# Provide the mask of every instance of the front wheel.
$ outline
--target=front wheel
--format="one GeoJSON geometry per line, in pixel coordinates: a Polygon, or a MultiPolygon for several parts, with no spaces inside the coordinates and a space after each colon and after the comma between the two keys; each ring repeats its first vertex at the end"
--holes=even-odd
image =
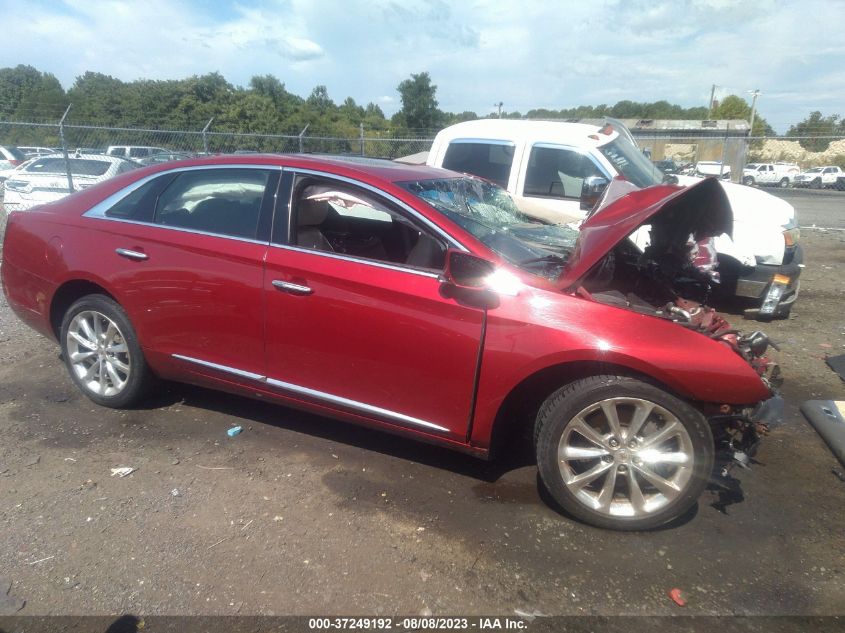
{"type": "Polygon", "coordinates": [[[88,398],[100,405],[115,408],[127,407],[141,400],[152,380],[152,375],[147,365],[133,328],[125,312],[117,302],[103,295],[96,294],[86,296],[74,302],[64,315],[60,337],[64,360],[73,381],[88,398]]]}
{"type": "Polygon", "coordinates": [[[747,177],[743,177],[742,184],[749,186],[753,186],[755,184],[755,180],[754,178],[750,176],[745,176],[747,177]]]}
{"type": "Polygon", "coordinates": [[[688,404],[654,385],[630,377],[605,375],[590,377],[569,384],[552,394],[541,407],[535,427],[536,453],[541,480],[555,500],[574,517],[598,527],[621,530],[638,530],[654,528],[682,515],[694,505],[707,483],[713,466],[714,448],[712,433],[703,415],[688,404]]]}
{"type": "Polygon", "coordinates": [[[812,181],[811,186],[812,189],[822,189],[822,180],[819,178],[817,178],[812,181]]]}

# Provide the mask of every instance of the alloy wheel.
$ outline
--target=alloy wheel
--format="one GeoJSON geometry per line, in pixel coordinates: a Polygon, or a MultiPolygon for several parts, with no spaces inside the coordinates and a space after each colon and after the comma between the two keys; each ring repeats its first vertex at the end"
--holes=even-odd
{"type": "Polygon", "coordinates": [[[116,323],[101,312],[86,310],[75,315],[71,321],[67,330],[66,343],[70,366],[82,385],[93,394],[106,397],[116,396],[123,391],[127,384],[131,373],[131,362],[129,349],[123,334],[116,323]]]}
{"type": "Polygon", "coordinates": [[[568,423],[558,444],[558,460],[563,483],[580,503],[597,512],[610,516],[641,518],[657,512],[683,494],[693,474],[694,458],[693,444],[688,431],[677,416],[654,402],[638,398],[619,397],[602,400],[585,408],[568,423]]]}

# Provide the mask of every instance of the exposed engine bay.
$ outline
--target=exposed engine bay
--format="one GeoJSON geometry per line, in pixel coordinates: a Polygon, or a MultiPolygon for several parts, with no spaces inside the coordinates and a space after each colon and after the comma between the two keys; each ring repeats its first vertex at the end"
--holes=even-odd
{"type": "MultiPolygon", "coordinates": [[[[717,223],[701,222],[702,217],[712,216],[693,199],[688,205],[665,209],[652,217],[650,225],[640,227],[637,232],[619,243],[594,266],[576,289],[578,295],[587,299],[672,321],[726,345],[746,360],[770,389],[775,390],[781,383],[779,367],[765,355],[770,348],[779,349],[764,333],[757,331],[744,335],[730,325],[709,303],[719,285],[718,263],[712,237],[720,232],[717,223]]],[[[762,436],[782,421],[783,402],[778,395],[756,407],[743,408],[730,405],[709,405],[704,412],[710,420],[724,476],[732,465],[748,466],[762,436]]]]}

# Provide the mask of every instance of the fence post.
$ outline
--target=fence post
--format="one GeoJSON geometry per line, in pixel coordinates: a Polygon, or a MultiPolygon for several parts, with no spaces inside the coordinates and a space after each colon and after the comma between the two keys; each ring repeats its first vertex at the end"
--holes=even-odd
{"type": "Polygon", "coordinates": [[[303,150],[303,137],[307,130],[310,124],[309,122],[302,130],[298,136],[299,136],[299,153],[304,153],[303,150]]]}
{"type": "Polygon", "coordinates": [[[364,127],[362,121],[359,125],[360,133],[361,156],[365,156],[364,127]]]}
{"type": "Polygon", "coordinates": [[[72,104],[69,104],[67,107],[58,124],[60,140],[62,145],[63,154],[65,161],[69,193],[73,193],[74,189],[67,148],[64,135],[64,122],[71,108],[72,104]]]}
{"type": "Polygon", "coordinates": [[[209,154],[207,138],[207,133],[214,119],[212,116],[202,130],[201,135],[202,133],[202,137],[204,152],[207,156],[208,152],[209,154]]]}

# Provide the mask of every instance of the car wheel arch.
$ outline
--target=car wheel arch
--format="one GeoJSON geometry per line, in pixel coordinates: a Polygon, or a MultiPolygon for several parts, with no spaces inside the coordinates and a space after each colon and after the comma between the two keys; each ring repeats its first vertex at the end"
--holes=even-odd
{"type": "Polygon", "coordinates": [[[60,285],[53,294],[50,304],[50,311],[49,316],[51,329],[56,339],[59,340],[61,324],[65,314],[72,304],[82,297],[93,294],[100,294],[108,297],[118,303],[121,303],[116,296],[102,285],[92,280],[82,278],[68,279],[60,285]]]}
{"type": "MultiPolygon", "coordinates": [[[[489,458],[494,460],[502,448],[510,446],[513,439],[533,438],[534,424],[540,408],[545,400],[553,393],[565,385],[582,378],[609,374],[634,378],[651,384],[696,407],[695,399],[652,374],[622,363],[593,360],[579,360],[558,363],[544,367],[528,375],[512,388],[500,404],[489,431],[489,458]]],[[[480,443],[486,438],[476,437],[476,441],[480,443]]]]}

